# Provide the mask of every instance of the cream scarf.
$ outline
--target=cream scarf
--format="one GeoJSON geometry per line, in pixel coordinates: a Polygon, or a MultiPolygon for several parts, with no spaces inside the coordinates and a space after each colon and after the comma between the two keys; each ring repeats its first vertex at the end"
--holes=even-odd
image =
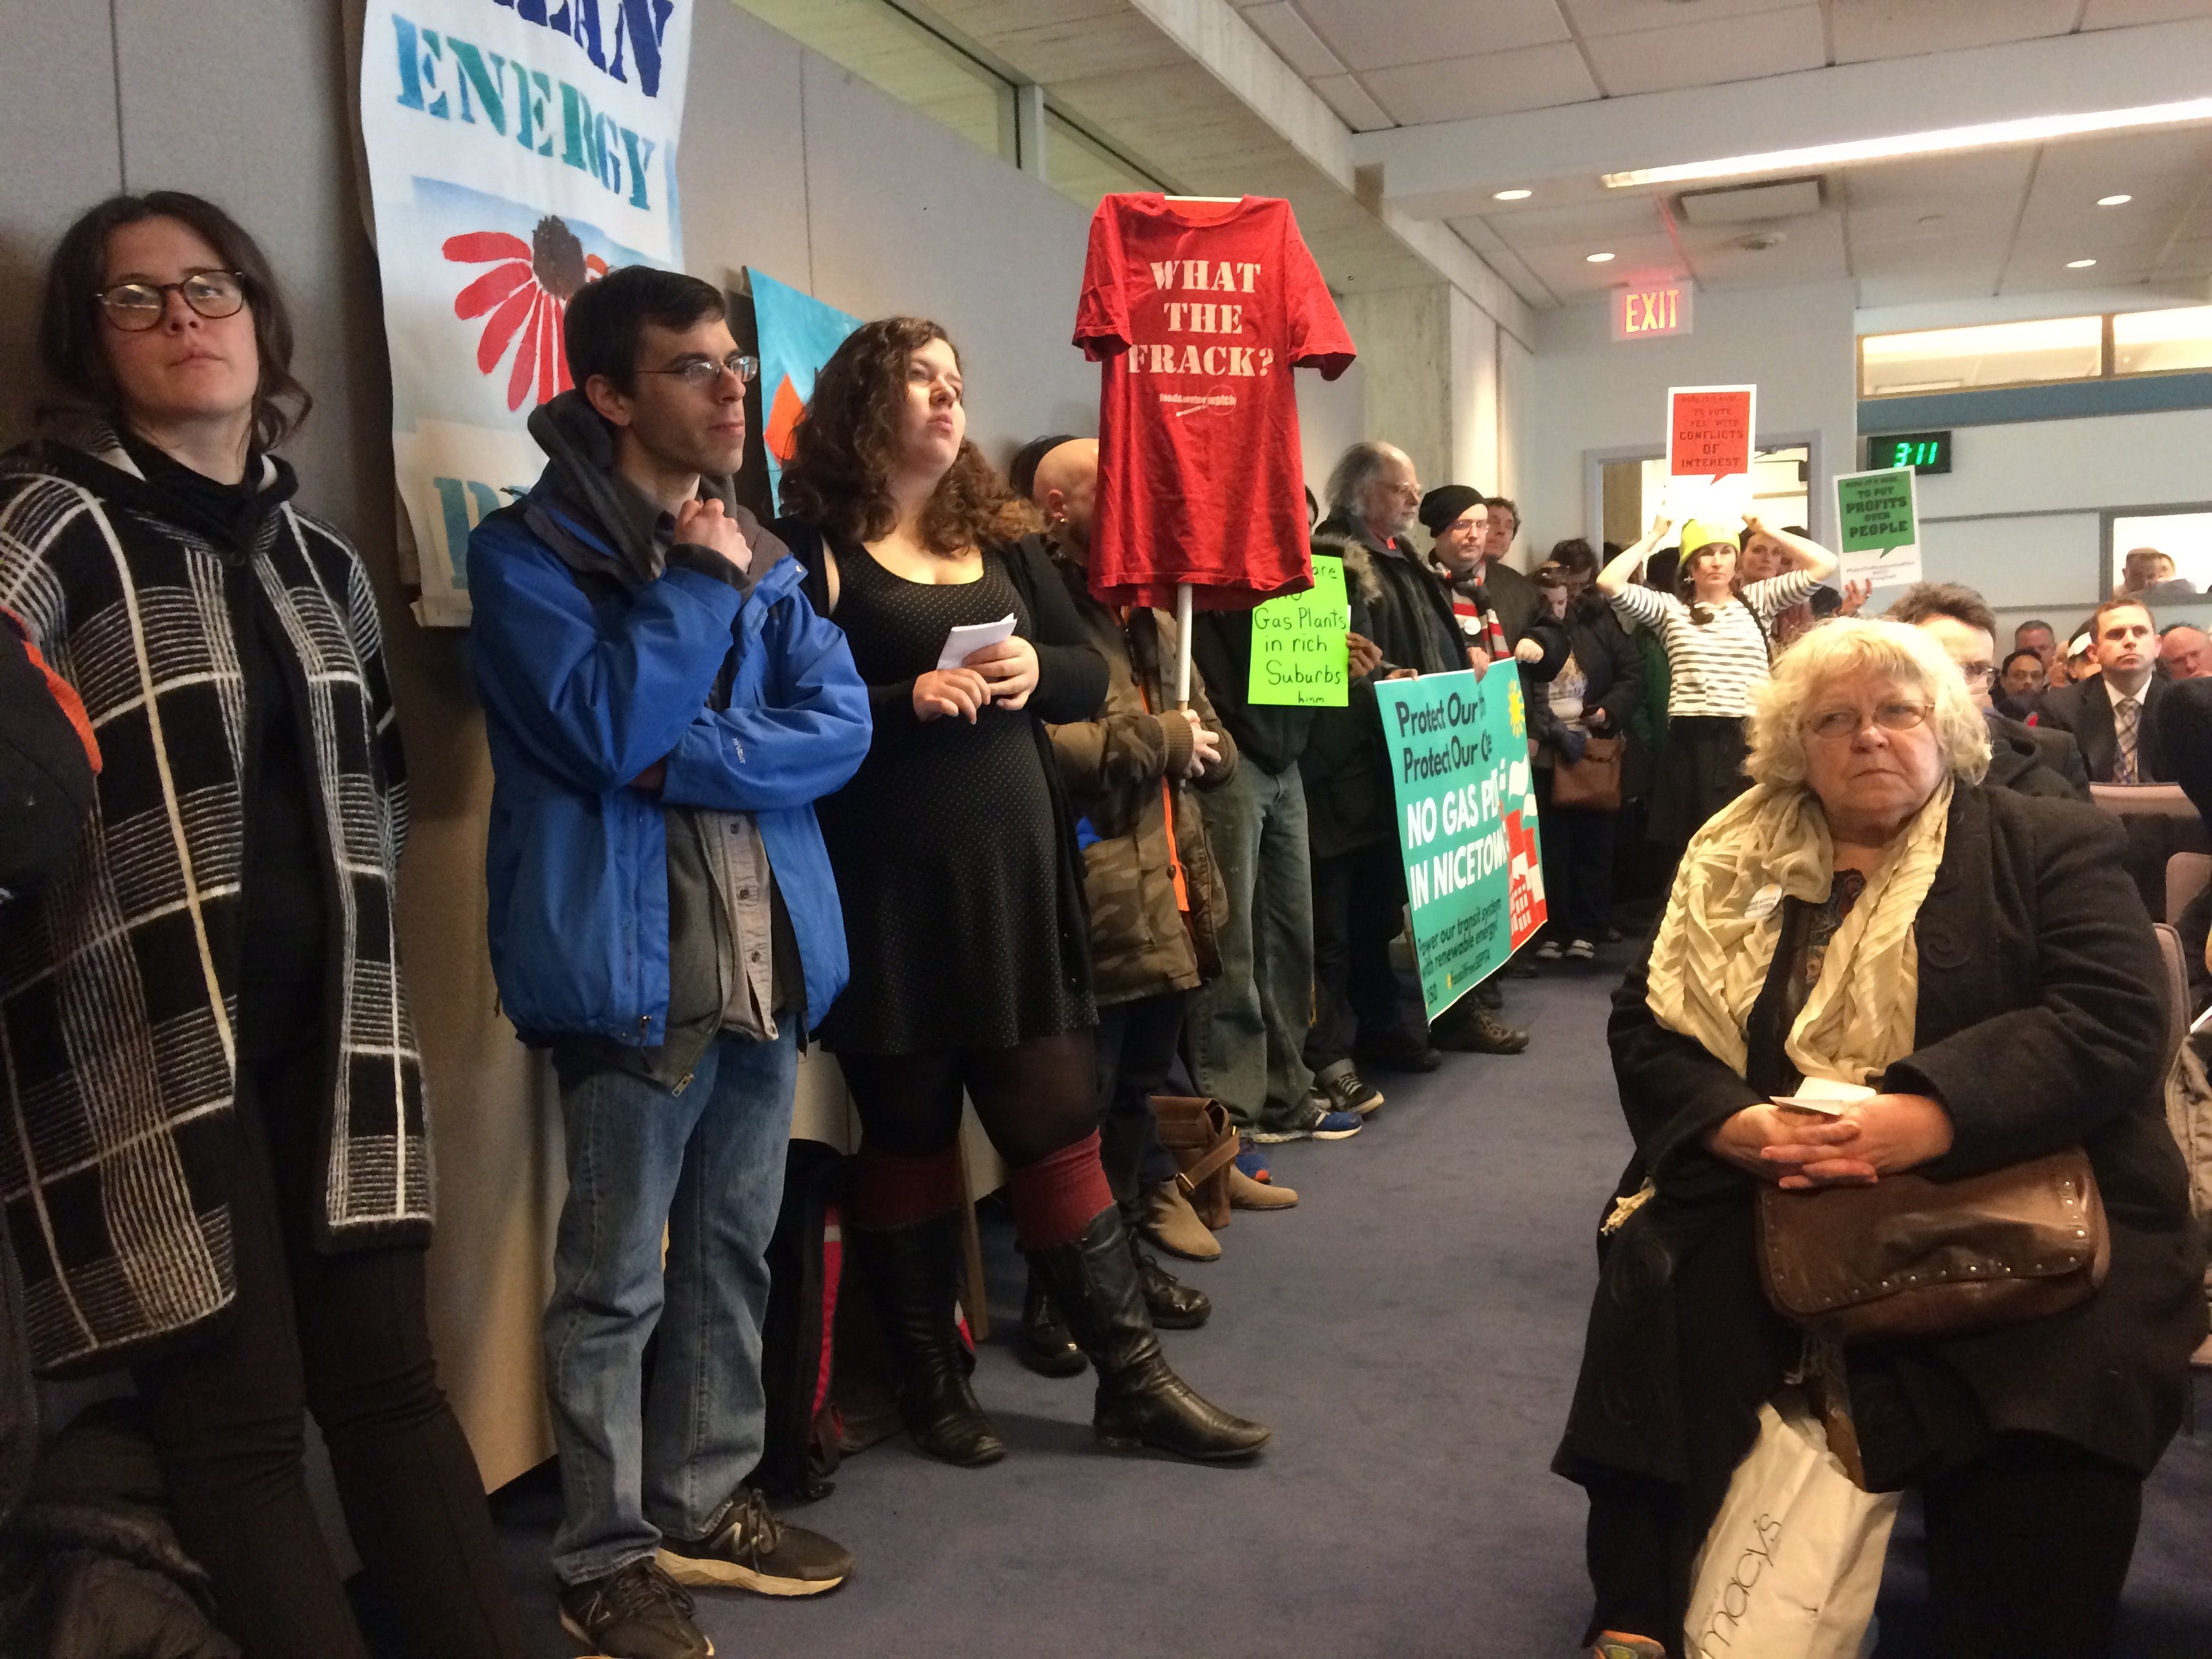
{"type": "MultiPolygon", "coordinates": [[[[1741,1076],[1747,1068],[1747,1023],[1770,971],[1779,935],[1783,898],[1824,902],[1833,874],[1833,849],[1824,814],[1808,789],[1756,787],[1715,815],[1692,838],[1683,859],[1650,957],[1648,1005],[1662,1024],[1695,1039],[1741,1076]]],[[[1788,1036],[1784,1053],[1803,1075],[1860,1085],[1912,1050],[1918,988],[1915,921],[1943,856],[1954,785],[1948,775],[1906,827],[1828,945],[1820,975],[1788,1036]]]]}

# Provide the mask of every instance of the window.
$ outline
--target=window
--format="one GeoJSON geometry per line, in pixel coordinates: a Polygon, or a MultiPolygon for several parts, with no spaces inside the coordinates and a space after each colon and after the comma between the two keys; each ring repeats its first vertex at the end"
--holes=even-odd
{"type": "Polygon", "coordinates": [[[1013,82],[886,0],[739,0],[744,8],[784,33],[1012,165],[1018,162],[1013,82]]]}
{"type": "Polygon", "coordinates": [[[1165,186],[1101,142],[1067,121],[1062,115],[1048,109],[1045,119],[1044,161],[1047,181],[1057,191],[1085,207],[1094,209],[1101,198],[1107,193],[1165,191],[1165,186]]]}
{"type": "Polygon", "coordinates": [[[2111,592],[2141,591],[2151,605],[2212,592],[2212,509],[2198,508],[2112,515],[2108,521],[2106,589],[2111,592]]]}
{"type": "Polygon", "coordinates": [[[1860,397],[1877,398],[2212,368],[2212,305],[1860,337],[1860,397]]]}
{"type": "Polygon", "coordinates": [[[2112,319],[2114,373],[2123,374],[2166,372],[2212,368],[2212,305],[2166,310],[2117,314],[2112,319]]]}
{"type": "Polygon", "coordinates": [[[2102,363],[2102,318],[2090,316],[1864,337],[1861,342],[1861,396],[1899,396],[2009,385],[2098,377],[2102,363]]]}

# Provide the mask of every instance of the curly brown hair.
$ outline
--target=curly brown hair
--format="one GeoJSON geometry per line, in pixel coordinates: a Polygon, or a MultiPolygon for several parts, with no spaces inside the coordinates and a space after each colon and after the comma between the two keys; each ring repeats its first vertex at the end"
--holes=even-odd
{"type": "MultiPolygon", "coordinates": [[[[811,395],[793,431],[792,457],[782,469],[780,494],[781,510],[835,535],[866,542],[889,533],[898,516],[888,484],[899,455],[900,426],[910,358],[933,340],[942,340],[958,355],[945,330],[932,320],[895,316],[865,324],[845,339],[818,373],[811,395]]],[[[973,442],[965,441],[921,514],[918,535],[930,551],[948,555],[968,546],[1012,542],[1034,526],[1032,516],[973,442]]]]}

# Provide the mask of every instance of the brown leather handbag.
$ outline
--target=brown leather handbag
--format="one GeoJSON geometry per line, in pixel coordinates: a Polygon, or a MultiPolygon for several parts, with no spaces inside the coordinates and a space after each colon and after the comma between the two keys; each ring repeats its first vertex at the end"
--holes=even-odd
{"type": "Polygon", "coordinates": [[[2084,1300],[2103,1284],[2109,1267],[2111,1243],[2106,1212],[2086,1152],[2076,1147],[1975,1176],[1940,1182],[1912,1173],[1884,1177],[1874,1185],[1799,1191],[1762,1186],[1758,1196],[1758,1243],[1765,1289],[1773,1307],[1800,1327],[1839,1342],[1911,1340],[1958,1335],[2050,1316],[2084,1300]]]}
{"type": "Polygon", "coordinates": [[[1237,1132],[1224,1107],[1212,1097],[1151,1097],[1163,1145],[1172,1153],[1178,1165],[1178,1183],[1205,1225],[1217,1231],[1229,1224],[1231,1218],[1230,1176],[1240,1145],[1237,1132]]]}
{"type": "Polygon", "coordinates": [[[1582,759],[1570,763],[1563,755],[1555,762],[1552,799],[1554,807],[1617,813],[1622,806],[1622,769],[1625,739],[1592,736],[1587,741],[1582,759]]]}

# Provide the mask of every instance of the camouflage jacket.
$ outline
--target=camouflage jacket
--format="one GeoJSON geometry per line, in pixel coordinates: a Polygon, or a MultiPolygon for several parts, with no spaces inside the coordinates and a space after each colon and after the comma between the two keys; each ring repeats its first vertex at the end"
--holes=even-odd
{"type": "Polygon", "coordinates": [[[1235,744],[1217,717],[1194,665],[1190,705],[1219,742],[1221,756],[1193,781],[1182,776],[1193,752],[1193,733],[1174,707],[1175,623],[1163,611],[1134,608],[1123,616],[1091,596],[1085,570],[1055,550],[1054,557],[1089,636],[1109,665],[1109,689],[1097,719],[1048,727],[1072,806],[1089,827],[1084,839],[1096,1000],[1105,1006],[1194,988],[1218,972],[1211,942],[1226,908],[1225,891],[1207,847],[1195,791],[1208,791],[1227,780],[1238,763],[1235,744]],[[1177,895],[1176,865],[1189,905],[1188,923],[1177,895]],[[1170,852],[1166,820],[1172,802],[1176,847],[1170,852]]]}

